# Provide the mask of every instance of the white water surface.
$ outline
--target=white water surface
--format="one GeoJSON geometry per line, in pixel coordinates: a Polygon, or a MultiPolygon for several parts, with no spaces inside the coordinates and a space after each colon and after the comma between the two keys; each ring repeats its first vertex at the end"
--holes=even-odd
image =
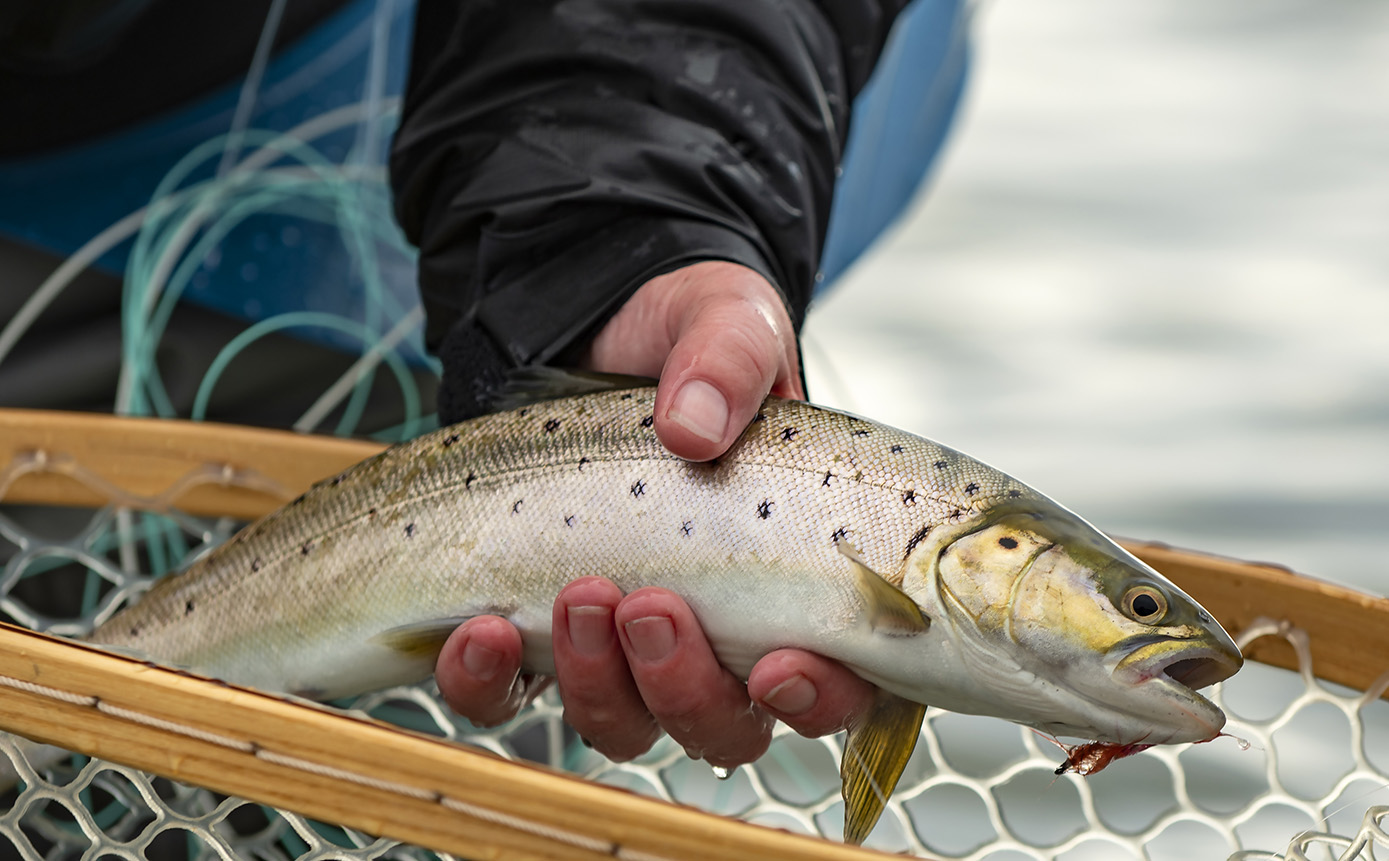
{"type": "Polygon", "coordinates": [[[1389,196],[1389,3],[1372,0],[1223,0],[1219,3],[1008,0],[977,7],[975,68],[963,115],[932,187],[893,233],[872,250],[811,313],[805,340],[811,397],[945,442],[1011,472],[1112,533],[1281,565],[1378,594],[1389,592],[1389,196]]]}

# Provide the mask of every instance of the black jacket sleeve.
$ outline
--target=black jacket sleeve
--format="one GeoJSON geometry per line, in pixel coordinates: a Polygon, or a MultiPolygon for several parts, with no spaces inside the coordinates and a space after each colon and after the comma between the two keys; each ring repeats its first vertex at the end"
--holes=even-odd
{"type": "Polygon", "coordinates": [[[851,101],[870,73],[900,3],[849,0],[419,0],[410,83],[390,165],[399,222],[420,251],[419,280],[427,317],[426,339],[445,364],[440,417],[448,422],[480,411],[477,400],[506,366],[552,362],[581,347],[644,281],[698,260],[724,259],[756,269],[780,290],[798,329],[811,296],[851,101]]]}

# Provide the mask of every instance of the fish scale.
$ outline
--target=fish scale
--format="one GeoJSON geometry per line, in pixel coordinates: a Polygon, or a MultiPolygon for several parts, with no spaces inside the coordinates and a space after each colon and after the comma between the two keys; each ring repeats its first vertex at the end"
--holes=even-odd
{"type": "Polygon", "coordinates": [[[866,837],[911,752],[926,704],[1005,718],[1053,732],[1127,743],[1159,733],[1183,741],[1219,731],[1220,711],[1161,670],[1181,660],[1211,679],[1237,665],[1238,650],[1195,602],[1069,512],[1005,474],[938,443],[853,416],[796,401],[769,398],[739,440],[717,461],[693,464],[670,455],[653,431],[654,387],[567,396],[472,420],[402,443],[321,483],[168,579],[94,631],[90,640],[237,683],[318,698],[335,698],[425,678],[446,635],[465,618],[499,613],[522,632],[524,670],[551,674],[551,606],[562,585],[584,575],[605,575],[626,592],[657,585],[678,592],[692,608],[722,665],[744,679],[760,656],[792,646],[837,659],[881,689],[873,708],[851,731],[845,755],[846,840],[866,837]],[[1171,612],[1161,620],[1135,620],[1123,597],[1133,588],[1160,589],[1171,612]],[[1133,642],[1132,670],[1120,680],[1108,654],[1133,642]]]}

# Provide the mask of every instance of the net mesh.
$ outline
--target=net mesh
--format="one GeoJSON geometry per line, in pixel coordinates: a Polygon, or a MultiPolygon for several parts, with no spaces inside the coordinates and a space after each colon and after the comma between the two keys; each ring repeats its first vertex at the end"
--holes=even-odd
{"type": "MultiPolygon", "coordinates": [[[[1264,636],[1283,639],[1298,655],[1298,672],[1251,663],[1214,696],[1231,716],[1230,737],[1199,745],[1152,749],[1089,777],[1053,774],[1063,755],[1053,741],[1001,721],[932,711],[923,729],[921,743],[868,846],[923,856],[980,859],[1231,857],[1240,859],[1369,858],[1388,847],[1389,703],[1382,699],[1389,675],[1363,693],[1316,680],[1306,634],[1274,620],[1260,620],[1238,636],[1242,646],[1264,636]]],[[[122,766],[76,756],[10,793],[0,823],[0,852],[23,858],[226,859],[427,858],[437,854],[155,777],[122,766]]],[[[353,711],[516,758],[538,761],[607,784],[767,825],[838,839],[842,821],[838,768],[841,738],[804,739],[781,727],[768,755],[722,779],[667,740],[633,763],[612,763],[588,749],[563,725],[558,697],[549,692],[503,728],[482,730],[451,714],[428,684],[378,692],[341,705],[353,711]]],[[[22,455],[0,472],[0,493],[22,472],[59,471],[112,498],[98,511],[11,505],[0,508],[0,610],[8,621],[60,634],[80,635],[139,594],[156,578],[226,538],[238,525],[227,520],[191,517],[166,506],[152,512],[59,451],[22,455]]],[[[272,484],[260,476],[209,466],[192,471],[175,486],[179,492],[201,482],[233,483],[264,489],[272,484]]],[[[8,738],[0,746],[13,761],[23,757],[8,738]]]]}

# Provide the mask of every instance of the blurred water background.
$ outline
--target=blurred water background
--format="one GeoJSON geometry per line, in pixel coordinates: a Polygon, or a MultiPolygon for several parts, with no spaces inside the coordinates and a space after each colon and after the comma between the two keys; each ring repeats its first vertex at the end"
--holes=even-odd
{"type": "Polygon", "coordinates": [[[1389,273],[1389,4],[1376,0],[1226,0],[1220,3],[1114,3],[1103,0],[984,3],[976,8],[974,69],[964,111],[934,183],[906,219],[813,309],[805,337],[810,396],[946,442],[1001,467],[1117,534],[1279,564],[1381,595],[1389,587],[1389,273]]]}

